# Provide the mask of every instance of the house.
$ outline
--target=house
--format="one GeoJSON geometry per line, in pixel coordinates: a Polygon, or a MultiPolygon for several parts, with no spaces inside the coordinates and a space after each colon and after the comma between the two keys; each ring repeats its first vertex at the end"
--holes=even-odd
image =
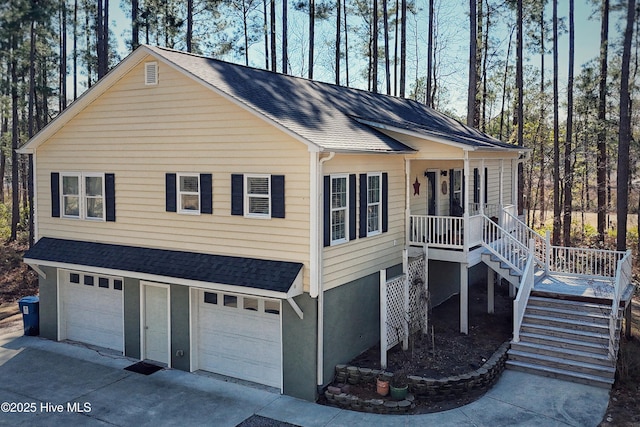
{"type": "Polygon", "coordinates": [[[73,340],[186,371],[204,370],[274,387],[289,395],[315,400],[319,388],[332,380],[334,365],[345,362],[379,341],[379,273],[382,268],[392,275],[401,271],[403,248],[429,245],[429,287],[434,303],[461,293],[461,331],[466,331],[466,288],[472,281],[486,282],[489,273],[481,253],[485,217],[503,218],[503,212],[516,213],[517,167],[526,151],[492,138],[413,101],[278,74],[157,47],[141,46],[26,144],[20,151],[33,156],[36,243],[24,258],[40,275],[40,334],[54,340],[73,340]]]}

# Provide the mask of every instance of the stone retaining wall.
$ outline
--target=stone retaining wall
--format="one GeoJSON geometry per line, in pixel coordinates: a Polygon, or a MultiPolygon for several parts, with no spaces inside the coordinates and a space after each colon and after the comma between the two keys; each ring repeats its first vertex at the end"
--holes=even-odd
{"type": "Polygon", "coordinates": [[[343,365],[337,365],[335,383],[342,385],[341,387],[329,386],[325,392],[328,403],[347,409],[366,412],[399,414],[406,413],[415,407],[415,399],[422,399],[434,402],[442,401],[453,398],[459,398],[471,393],[484,393],[496,382],[505,367],[510,342],[505,342],[498,349],[480,368],[465,374],[438,379],[415,376],[409,376],[409,394],[405,400],[393,401],[388,397],[376,399],[365,399],[349,394],[349,384],[353,385],[374,382],[380,374],[386,376],[390,379],[393,374],[374,369],[343,365]]]}

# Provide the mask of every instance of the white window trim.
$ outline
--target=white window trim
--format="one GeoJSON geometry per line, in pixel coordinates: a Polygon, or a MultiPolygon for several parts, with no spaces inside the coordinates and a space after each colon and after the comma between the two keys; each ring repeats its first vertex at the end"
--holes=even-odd
{"type": "Polygon", "coordinates": [[[330,175],[330,193],[329,197],[330,211],[330,230],[329,230],[331,241],[331,246],[340,244],[345,243],[349,241],[349,208],[350,210],[349,201],[349,174],[337,174],[335,175],[330,175]],[[345,179],[346,197],[346,203],[344,207],[338,208],[334,208],[332,203],[333,199],[333,179],[345,179]],[[344,238],[337,239],[333,239],[333,212],[343,210],[345,211],[345,234],[344,238]]]}
{"type": "Polygon", "coordinates": [[[244,174],[243,193],[244,191],[244,216],[250,218],[267,219],[271,219],[272,209],[272,182],[270,174],[244,174]],[[248,191],[249,187],[248,183],[250,178],[268,178],[268,195],[259,195],[249,194],[248,191]],[[250,207],[250,198],[266,198],[268,202],[268,214],[252,213],[249,211],[250,207]]]}
{"type": "Polygon", "coordinates": [[[200,173],[176,173],[176,199],[177,213],[181,214],[190,215],[201,215],[201,190],[200,173]],[[181,191],[180,185],[180,181],[181,177],[196,177],[198,181],[198,192],[181,191]],[[198,210],[192,210],[182,209],[181,196],[184,195],[198,195],[198,210]]]}
{"type": "Polygon", "coordinates": [[[367,216],[366,220],[367,228],[367,237],[375,236],[382,233],[382,215],[383,217],[382,208],[382,175],[381,171],[376,173],[367,173],[367,216]],[[369,177],[376,176],[379,178],[378,197],[378,202],[372,203],[369,200],[369,177]],[[371,233],[368,229],[369,219],[369,207],[378,205],[378,223],[377,230],[371,231],[371,233]]]}
{"type": "Polygon", "coordinates": [[[60,213],[62,218],[79,220],[98,221],[105,221],[106,215],[105,173],[90,172],[86,173],[74,172],[61,172],[59,186],[61,212],[60,213]],[[86,200],[87,200],[85,180],[88,177],[100,177],[102,182],[102,200],[103,202],[102,217],[91,217],[87,216],[86,209],[87,205],[86,200]],[[65,205],[64,182],[64,177],[74,177],[78,179],[79,215],[75,216],[65,214],[65,205]]]}

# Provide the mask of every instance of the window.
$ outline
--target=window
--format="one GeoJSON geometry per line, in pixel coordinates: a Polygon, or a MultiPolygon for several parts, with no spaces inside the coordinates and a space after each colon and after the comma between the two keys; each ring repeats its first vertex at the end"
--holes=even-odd
{"type": "Polygon", "coordinates": [[[101,288],[109,288],[109,279],[105,277],[99,277],[98,282],[98,286],[101,288]]]}
{"type": "Polygon", "coordinates": [[[367,219],[366,217],[367,224],[367,237],[381,232],[382,220],[381,210],[382,196],[381,174],[367,174],[367,219]]]}
{"type": "Polygon", "coordinates": [[[223,297],[223,305],[226,307],[237,308],[238,306],[238,296],[228,295],[225,294],[223,297]]]}
{"type": "Polygon", "coordinates": [[[88,286],[93,286],[94,284],[94,276],[84,275],[84,284],[88,286]]]}
{"type": "Polygon", "coordinates": [[[264,303],[264,309],[265,313],[272,314],[280,314],[280,305],[279,301],[269,300],[265,300],[264,303]]]}
{"type": "Polygon", "coordinates": [[[80,218],[80,181],[80,174],[76,174],[72,175],[62,175],[62,198],[63,216],[71,218],[80,218]]]}
{"type": "Polygon", "coordinates": [[[254,298],[244,297],[243,300],[243,307],[245,310],[254,311],[258,311],[259,307],[258,299],[254,298]]]}
{"type": "Polygon", "coordinates": [[[120,290],[120,292],[123,288],[123,281],[120,279],[115,279],[113,283],[113,289],[116,290],[120,290]]]}
{"type": "Polygon", "coordinates": [[[451,200],[450,215],[455,216],[462,216],[464,211],[463,200],[463,177],[461,169],[455,169],[452,171],[451,182],[451,200]]]}
{"type": "Polygon", "coordinates": [[[210,304],[217,304],[218,298],[218,297],[217,293],[204,292],[204,302],[210,304]]]}
{"type": "Polygon", "coordinates": [[[101,220],[105,220],[105,183],[104,174],[98,173],[99,174],[62,173],[61,188],[62,216],[66,218],[86,219],[101,220]]]}
{"type": "Polygon", "coordinates": [[[178,174],[178,180],[179,184],[178,191],[178,201],[179,213],[183,213],[200,214],[200,179],[199,174],[178,174]]]}
{"type": "Polygon", "coordinates": [[[330,197],[331,209],[331,243],[333,244],[345,242],[347,241],[348,231],[348,199],[349,201],[347,176],[331,176],[331,193],[330,197]]]}
{"type": "Polygon", "coordinates": [[[245,175],[245,216],[260,217],[269,218],[271,215],[271,194],[270,175],[245,175]]]}
{"type": "Polygon", "coordinates": [[[69,277],[69,281],[72,283],[80,284],[80,275],[76,273],[70,273],[69,277]]]}

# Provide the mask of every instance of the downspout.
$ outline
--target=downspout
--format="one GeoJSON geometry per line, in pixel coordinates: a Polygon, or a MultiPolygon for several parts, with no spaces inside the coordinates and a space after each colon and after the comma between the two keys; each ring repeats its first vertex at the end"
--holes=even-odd
{"type": "Polygon", "coordinates": [[[323,216],[319,214],[319,209],[322,205],[322,200],[324,199],[323,188],[323,167],[324,163],[334,158],[336,152],[330,152],[328,156],[319,160],[319,153],[315,153],[312,157],[312,172],[315,168],[317,173],[315,180],[315,197],[312,203],[312,217],[315,216],[315,227],[311,227],[315,232],[314,240],[312,238],[312,246],[315,241],[315,248],[311,248],[315,253],[315,262],[316,266],[315,277],[312,277],[312,285],[315,278],[315,297],[313,293],[313,285],[311,296],[318,298],[317,308],[318,312],[317,353],[317,387],[319,392],[324,384],[323,378],[324,332],[324,301],[323,278],[323,254],[324,242],[320,237],[324,228],[324,220],[323,216]]]}

